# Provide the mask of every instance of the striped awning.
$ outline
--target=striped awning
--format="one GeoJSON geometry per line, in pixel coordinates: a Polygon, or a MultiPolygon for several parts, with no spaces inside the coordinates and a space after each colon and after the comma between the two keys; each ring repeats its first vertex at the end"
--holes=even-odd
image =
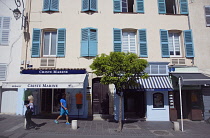
{"type": "Polygon", "coordinates": [[[172,85],[169,79],[169,76],[150,76],[146,79],[139,79],[138,81],[138,85],[137,87],[133,87],[133,89],[137,89],[141,91],[172,91],[173,89],[172,85]]]}

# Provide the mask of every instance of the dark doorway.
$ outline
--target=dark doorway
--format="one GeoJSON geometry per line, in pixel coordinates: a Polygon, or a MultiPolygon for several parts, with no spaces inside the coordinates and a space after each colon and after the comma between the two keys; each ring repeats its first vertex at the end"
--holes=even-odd
{"type": "Polygon", "coordinates": [[[93,100],[93,104],[92,108],[93,110],[93,114],[109,114],[109,97],[108,92],[109,94],[109,89],[108,85],[101,84],[100,82],[100,78],[97,78],[93,79],[93,94],[92,96],[93,100]]]}
{"type": "Polygon", "coordinates": [[[52,111],[52,89],[42,89],[41,98],[42,99],[41,104],[41,112],[44,113],[51,113],[52,111]]]}
{"type": "Polygon", "coordinates": [[[145,96],[144,92],[132,91],[128,91],[130,92],[125,92],[124,95],[124,107],[125,119],[135,119],[144,118],[145,116],[145,110],[146,112],[145,107],[146,109],[145,102],[145,96]]]}

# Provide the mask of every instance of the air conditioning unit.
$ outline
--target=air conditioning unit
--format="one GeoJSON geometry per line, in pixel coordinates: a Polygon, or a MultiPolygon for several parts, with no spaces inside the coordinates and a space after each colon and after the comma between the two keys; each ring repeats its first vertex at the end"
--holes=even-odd
{"type": "Polygon", "coordinates": [[[173,58],[175,59],[171,59],[171,64],[174,65],[186,65],[185,59],[183,58],[173,58]]]}
{"type": "Polygon", "coordinates": [[[50,68],[55,67],[56,59],[57,58],[41,58],[40,65],[40,67],[49,67],[50,68]]]}

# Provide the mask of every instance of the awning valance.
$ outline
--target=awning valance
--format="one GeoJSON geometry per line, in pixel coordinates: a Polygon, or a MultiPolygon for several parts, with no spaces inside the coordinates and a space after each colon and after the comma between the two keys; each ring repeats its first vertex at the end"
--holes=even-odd
{"type": "Polygon", "coordinates": [[[69,75],[19,75],[21,76],[12,82],[3,82],[2,84],[2,88],[83,88],[84,81],[86,76],[86,74],[73,74],[69,75]]]}
{"type": "Polygon", "coordinates": [[[176,77],[177,78],[181,77],[182,81],[182,85],[203,85],[208,84],[209,86],[210,82],[210,77],[207,76],[201,73],[171,73],[171,75],[176,77]]]}

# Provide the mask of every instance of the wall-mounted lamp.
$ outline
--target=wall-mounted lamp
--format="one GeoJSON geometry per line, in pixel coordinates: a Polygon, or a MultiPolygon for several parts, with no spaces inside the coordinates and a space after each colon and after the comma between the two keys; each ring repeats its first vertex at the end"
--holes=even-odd
{"type": "Polygon", "coordinates": [[[16,20],[17,20],[21,17],[21,13],[19,9],[17,8],[13,10],[13,14],[16,20]]]}

